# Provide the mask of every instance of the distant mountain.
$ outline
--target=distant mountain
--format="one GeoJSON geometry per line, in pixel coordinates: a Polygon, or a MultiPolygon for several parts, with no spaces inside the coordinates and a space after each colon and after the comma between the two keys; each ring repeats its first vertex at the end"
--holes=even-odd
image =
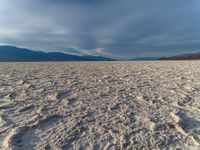
{"type": "Polygon", "coordinates": [[[140,58],[135,58],[129,60],[131,61],[146,61],[157,60],[159,58],[157,57],[138,57],[140,58]]]}
{"type": "Polygon", "coordinates": [[[85,56],[72,55],[59,52],[48,52],[48,53],[40,51],[33,51],[28,49],[20,48],[12,46],[0,46],[0,61],[114,61],[114,59],[98,56],[87,55],[85,56]]]}
{"type": "Polygon", "coordinates": [[[183,54],[169,57],[164,57],[157,59],[160,60],[200,60],[200,52],[198,52],[196,53],[183,54]]]}

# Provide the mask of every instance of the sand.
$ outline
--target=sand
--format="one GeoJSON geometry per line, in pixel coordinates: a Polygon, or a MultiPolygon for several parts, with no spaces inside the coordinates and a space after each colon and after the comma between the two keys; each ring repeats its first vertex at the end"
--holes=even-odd
{"type": "Polygon", "coordinates": [[[56,63],[52,62],[46,63],[0,63],[0,149],[28,150],[35,149],[39,150],[44,149],[62,150],[85,149],[124,150],[139,149],[137,150],[158,149],[166,150],[173,149],[200,149],[200,61],[175,61],[173,62],[62,62],[56,63]]]}

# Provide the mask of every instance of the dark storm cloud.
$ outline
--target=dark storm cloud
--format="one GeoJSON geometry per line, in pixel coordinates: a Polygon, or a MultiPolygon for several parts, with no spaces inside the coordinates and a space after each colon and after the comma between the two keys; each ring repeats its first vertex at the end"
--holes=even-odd
{"type": "Polygon", "coordinates": [[[107,55],[121,58],[170,55],[185,52],[200,50],[200,22],[199,18],[200,12],[200,1],[198,0],[187,1],[179,0],[153,0],[149,1],[145,0],[64,0],[33,0],[20,0],[16,1],[8,0],[0,0],[0,43],[16,45],[37,49],[52,50],[59,50],[72,53],[87,54],[92,54],[107,55]]]}

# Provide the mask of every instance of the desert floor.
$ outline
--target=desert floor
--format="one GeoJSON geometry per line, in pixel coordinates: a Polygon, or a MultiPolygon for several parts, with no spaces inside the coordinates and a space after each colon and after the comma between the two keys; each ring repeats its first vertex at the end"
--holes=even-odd
{"type": "Polygon", "coordinates": [[[190,150],[200,149],[200,61],[173,61],[169,62],[62,62],[56,63],[52,62],[44,63],[0,63],[0,149],[28,150],[35,149],[62,149],[66,150],[77,149],[103,149],[107,150],[130,149],[167,149],[192,149],[190,150]]]}

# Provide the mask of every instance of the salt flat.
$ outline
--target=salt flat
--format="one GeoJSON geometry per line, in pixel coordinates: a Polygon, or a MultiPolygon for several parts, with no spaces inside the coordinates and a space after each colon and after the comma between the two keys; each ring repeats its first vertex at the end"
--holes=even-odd
{"type": "Polygon", "coordinates": [[[89,62],[29,63],[0,63],[0,149],[28,150],[35,149],[96,149],[114,150],[121,149],[193,149],[191,150],[200,149],[200,61],[174,61],[170,62],[89,62]]]}

